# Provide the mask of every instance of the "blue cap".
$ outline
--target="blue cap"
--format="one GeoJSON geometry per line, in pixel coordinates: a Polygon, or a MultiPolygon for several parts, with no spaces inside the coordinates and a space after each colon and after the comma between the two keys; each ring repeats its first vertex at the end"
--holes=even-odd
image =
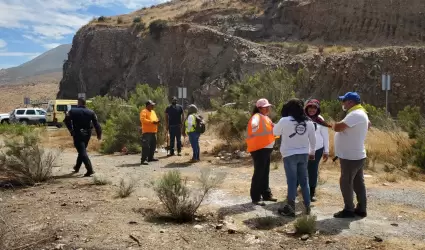
{"type": "Polygon", "coordinates": [[[360,95],[358,93],[354,92],[348,92],[343,96],[339,96],[338,100],[339,99],[341,101],[349,101],[349,100],[353,101],[360,102],[361,98],[360,100],[360,95]]]}

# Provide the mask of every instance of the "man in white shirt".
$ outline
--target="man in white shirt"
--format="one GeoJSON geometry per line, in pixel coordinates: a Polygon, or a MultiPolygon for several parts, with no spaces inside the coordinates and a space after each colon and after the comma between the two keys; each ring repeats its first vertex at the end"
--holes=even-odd
{"type": "Polygon", "coordinates": [[[362,106],[360,96],[355,92],[349,92],[338,98],[342,103],[343,110],[347,112],[346,117],[340,122],[333,124],[332,127],[335,131],[335,151],[336,155],[340,160],[341,169],[340,186],[345,206],[343,210],[334,214],[334,218],[351,218],[357,215],[361,217],[366,217],[367,213],[366,208],[367,204],[366,191],[364,180],[364,175],[363,170],[366,159],[366,152],[364,143],[366,138],[367,132],[370,124],[366,110],[362,106]],[[355,207],[353,200],[353,190],[356,194],[358,205],[355,207]]]}

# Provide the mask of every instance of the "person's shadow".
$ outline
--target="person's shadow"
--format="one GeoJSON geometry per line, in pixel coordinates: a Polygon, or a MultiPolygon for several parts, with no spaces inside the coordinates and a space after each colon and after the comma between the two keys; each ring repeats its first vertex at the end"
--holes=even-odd
{"type": "Polygon", "coordinates": [[[355,221],[357,221],[363,219],[359,217],[349,218],[335,218],[331,217],[333,218],[322,219],[324,220],[317,221],[317,229],[322,233],[320,234],[329,235],[337,235],[341,233],[344,230],[350,229],[350,224],[355,221]]]}

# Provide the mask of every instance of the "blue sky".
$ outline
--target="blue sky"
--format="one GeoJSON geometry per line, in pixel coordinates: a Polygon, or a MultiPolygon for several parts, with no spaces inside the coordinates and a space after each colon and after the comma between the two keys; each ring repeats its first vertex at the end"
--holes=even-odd
{"type": "Polygon", "coordinates": [[[102,16],[109,16],[128,13],[141,8],[164,2],[164,0],[123,0],[119,1],[115,0],[0,0],[0,69],[7,68],[19,65],[39,55],[44,52],[61,44],[71,43],[75,32],[94,17],[102,16]]]}

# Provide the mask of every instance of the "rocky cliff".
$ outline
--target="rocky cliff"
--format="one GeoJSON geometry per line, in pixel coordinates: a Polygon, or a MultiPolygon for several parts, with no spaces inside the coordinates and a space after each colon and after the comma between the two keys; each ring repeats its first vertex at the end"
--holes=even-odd
{"type": "Polygon", "coordinates": [[[299,97],[332,98],[349,90],[356,90],[362,93],[365,101],[380,106],[384,105],[385,96],[381,89],[380,77],[383,71],[392,71],[393,88],[390,94],[390,109],[395,112],[407,104],[419,104],[425,108],[422,79],[425,74],[424,65],[424,48],[407,46],[425,40],[425,1],[415,0],[327,0],[235,1],[220,0],[204,2],[189,0],[172,2],[133,13],[120,17],[120,22],[114,17],[101,22],[92,22],[84,27],[76,34],[68,59],[64,65],[64,75],[60,85],[59,98],[75,98],[78,92],[86,92],[88,96],[111,94],[126,97],[137,83],[148,83],[153,86],[164,85],[168,87],[171,95],[176,95],[178,86],[188,87],[188,100],[207,107],[211,97],[219,96],[228,85],[266,67],[283,66],[295,71],[301,68],[307,69],[308,78],[297,90],[299,97]],[[150,35],[148,29],[141,31],[132,19],[139,16],[146,24],[162,16],[168,18],[169,26],[160,32],[159,37],[150,35]],[[284,40],[306,43],[310,48],[297,56],[284,49],[269,45],[268,42],[280,42],[284,40]],[[365,48],[359,51],[343,50],[336,53],[318,53],[318,47],[334,42],[347,46],[361,44],[365,48]],[[392,44],[406,47],[387,47],[392,44]],[[310,46],[307,41],[314,41],[310,46]]]}
{"type": "Polygon", "coordinates": [[[153,86],[163,84],[170,88],[170,95],[176,95],[178,86],[188,87],[188,100],[203,103],[211,97],[220,95],[220,91],[224,89],[228,84],[265,67],[279,64],[278,56],[270,53],[261,45],[240,38],[227,35],[205,27],[187,24],[180,24],[166,28],[158,38],[145,34],[141,34],[130,28],[116,28],[87,26],[79,31],[74,38],[72,48],[69,54],[69,58],[64,65],[64,76],[60,84],[59,98],[75,98],[79,92],[84,92],[89,96],[110,94],[126,97],[131,90],[139,83],[148,83],[153,86]]]}

